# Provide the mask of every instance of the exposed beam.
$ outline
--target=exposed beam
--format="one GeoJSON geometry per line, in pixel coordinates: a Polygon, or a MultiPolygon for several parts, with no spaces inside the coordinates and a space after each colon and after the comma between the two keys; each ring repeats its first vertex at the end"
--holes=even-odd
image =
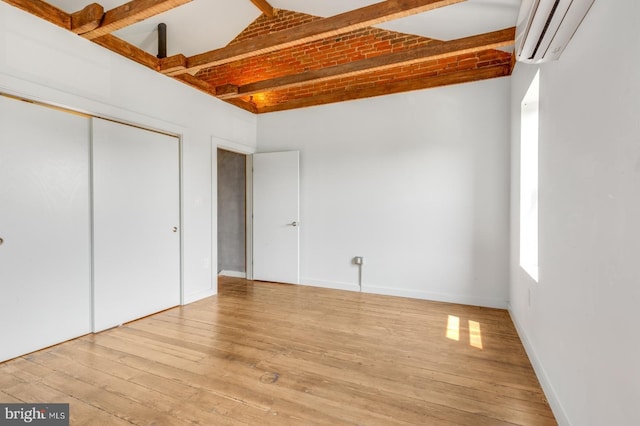
{"type": "Polygon", "coordinates": [[[210,95],[215,95],[215,87],[214,87],[205,81],[197,78],[188,74],[183,74],[185,75],[180,75],[175,77],[175,79],[180,81],[193,87],[201,91],[210,95]]]}
{"type": "Polygon", "coordinates": [[[104,7],[96,3],[92,3],[81,10],[72,14],[71,15],[71,31],[77,34],[82,34],[95,29],[100,26],[104,12],[104,7]]]}
{"type": "Polygon", "coordinates": [[[127,3],[110,10],[105,13],[100,26],[97,28],[82,34],[82,36],[88,39],[94,39],[100,37],[164,12],[192,1],[193,0],[133,0],[127,3]]]}
{"type": "Polygon", "coordinates": [[[251,0],[252,3],[267,16],[269,17],[273,17],[275,15],[274,10],[274,8],[265,0],[251,0]]]}
{"type": "Polygon", "coordinates": [[[4,0],[4,2],[21,9],[42,19],[44,19],[52,23],[68,30],[71,29],[71,16],[62,10],[41,0],[4,0]]]}
{"type": "Polygon", "coordinates": [[[256,82],[241,86],[225,85],[216,88],[216,95],[222,99],[230,99],[262,92],[302,86],[308,84],[339,78],[344,78],[366,73],[380,71],[401,66],[406,66],[429,61],[486,50],[498,48],[514,44],[515,34],[515,27],[507,29],[445,42],[432,42],[424,46],[325,68],[256,82]]]}
{"type": "Polygon", "coordinates": [[[158,58],[135,46],[117,37],[110,34],[108,34],[93,40],[95,43],[147,67],[157,71],[159,68],[159,62],[158,58]]]}
{"type": "MultiPolygon", "coordinates": [[[[215,95],[216,90],[215,87],[204,81],[193,76],[189,74],[181,74],[183,75],[175,76],[174,78],[190,86],[207,94],[216,96],[215,95]]],[[[257,113],[257,109],[255,104],[245,101],[241,99],[232,99],[227,102],[253,113],[257,113]]]]}
{"type": "Polygon", "coordinates": [[[173,56],[160,59],[159,65],[161,69],[172,70],[178,70],[183,68],[183,64],[186,62],[186,58],[183,54],[179,54],[173,56]]]}
{"type": "Polygon", "coordinates": [[[254,103],[243,100],[238,98],[239,99],[233,99],[226,101],[229,103],[253,113],[256,114],[258,113],[258,109],[256,105],[254,103]]]}
{"type": "Polygon", "coordinates": [[[215,95],[221,99],[230,99],[242,96],[250,95],[257,92],[254,91],[250,93],[248,92],[243,95],[239,95],[239,88],[237,85],[229,84],[218,86],[215,89],[215,95]]]}
{"type": "Polygon", "coordinates": [[[509,63],[484,68],[453,72],[437,76],[397,81],[365,88],[354,89],[291,100],[276,104],[259,107],[257,113],[263,113],[272,112],[326,104],[403,92],[463,83],[506,76],[510,75],[511,68],[509,63]]]}
{"type": "MultiPolygon", "coordinates": [[[[80,11],[70,14],[63,11],[40,0],[2,0],[7,3],[22,9],[36,16],[49,21],[68,30],[78,33],[83,29],[89,29],[98,25],[104,16],[102,6],[95,3],[89,5],[80,11]]],[[[154,70],[159,70],[159,64],[157,58],[119,38],[110,34],[106,34],[93,40],[96,43],[112,51],[135,61],[154,70]]],[[[184,3],[192,0],[141,0],[141,3],[184,3]]],[[[138,3],[136,0],[127,4],[138,3]]]]}
{"type": "Polygon", "coordinates": [[[330,17],[313,21],[303,25],[250,39],[222,48],[189,57],[185,64],[184,69],[169,72],[161,69],[161,72],[172,75],[187,73],[194,74],[201,69],[235,61],[318,40],[332,36],[335,36],[388,21],[459,3],[467,0],[388,0],[330,17]]]}

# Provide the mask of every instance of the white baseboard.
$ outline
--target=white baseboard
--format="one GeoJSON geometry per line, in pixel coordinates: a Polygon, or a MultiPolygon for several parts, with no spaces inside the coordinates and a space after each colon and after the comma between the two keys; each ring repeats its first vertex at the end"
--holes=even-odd
{"type": "MultiPolygon", "coordinates": [[[[506,300],[487,298],[461,296],[449,294],[430,292],[409,289],[382,287],[363,284],[362,293],[368,293],[411,298],[461,304],[494,308],[506,309],[508,305],[506,300]]],[[[318,280],[307,278],[301,278],[301,285],[352,291],[360,291],[358,284],[354,283],[337,282],[318,280]]]]}
{"type": "Polygon", "coordinates": [[[225,270],[221,270],[218,275],[221,276],[231,277],[238,278],[246,278],[246,272],[233,271],[225,270]]]}
{"type": "Polygon", "coordinates": [[[386,295],[443,302],[479,306],[493,308],[506,309],[508,305],[506,300],[469,296],[463,296],[452,294],[432,292],[409,289],[382,287],[378,286],[364,285],[363,292],[386,295]]]}
{"type": "Polygon", "coordinates": [[[570,426],[571,424],[564,410],[548,377],[544,368],[541,363],[533,346],[520,322],[509,305],[509,312],[518,334],[536,374],[547,400],[557,421],[560,426],[570,426]]]}
{"type": "Polygon", "coordinates": [[[318,280],[307,278],[301,278],[301,285],[316,287],[334,289],[341,290],[354,291],[358,292],[359,290],[358,285],[354,283],[336,282],[318,280]]]}
{"type": "Polygon", "coordinates": [[[186,305],[197,301],[217,294],[217,288],[211,288],[206,290],[184,296],[184,302],[183,300],[184,305],[186,305]]]}

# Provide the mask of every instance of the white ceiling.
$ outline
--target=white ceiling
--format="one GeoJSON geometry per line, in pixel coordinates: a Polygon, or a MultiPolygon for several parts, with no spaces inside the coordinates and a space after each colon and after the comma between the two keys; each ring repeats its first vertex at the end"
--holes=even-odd
{"type": "MultiPolygon", "coordinates": [[[[157,25],[162,22],[167,24],[168,56],[180,53],[189,56],[225,46],[238,34],[260,15],[260,11],[248,0],[194,0],[189,3],[152,18],[130,26],[113,34],[139,47],[155,56],[157,52],[157,25]]],[[[393,21],[378,26],[385,29],[443,40],[448,40],[515,26],[521,0],[468,0],[461,3],[393,21]]],[[[274,8],[296,11],[317,16],[326,17],[373,4],[380,0],[268,0],[274,8]]],[[[91,2],[87,0],[46,0],[50,3],[69,13],[80,10],[91,2]]],[[[97,0],[107,10],[123,4],[127,0],[97,0]]]]}

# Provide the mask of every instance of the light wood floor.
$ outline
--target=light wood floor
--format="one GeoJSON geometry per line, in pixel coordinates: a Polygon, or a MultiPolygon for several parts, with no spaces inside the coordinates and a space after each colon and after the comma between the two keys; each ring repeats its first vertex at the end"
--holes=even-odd
{"type": "Polygon", "coordinates": [[[0,364],[0,402],[70,402],[71,425],[174,425],[187,424],[216,425],[313,425],[317,424],[412,425],[547,425],[556,424],[507,311],[290,285],[252,282],[233,278],[221,278],[218,295],[180,308],[172,309],[98,334],[87,336],[0,364]]]}

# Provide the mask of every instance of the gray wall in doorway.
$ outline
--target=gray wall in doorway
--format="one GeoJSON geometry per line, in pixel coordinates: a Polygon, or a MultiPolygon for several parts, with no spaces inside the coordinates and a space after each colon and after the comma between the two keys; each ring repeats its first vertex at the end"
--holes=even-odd
{"type": "Polygon", "coordinates": [[[244,155],[218,149],[217,154],[218,178],[218,272],[223,271],[245,272],[245,219],[246,159],[244,155]]]}

